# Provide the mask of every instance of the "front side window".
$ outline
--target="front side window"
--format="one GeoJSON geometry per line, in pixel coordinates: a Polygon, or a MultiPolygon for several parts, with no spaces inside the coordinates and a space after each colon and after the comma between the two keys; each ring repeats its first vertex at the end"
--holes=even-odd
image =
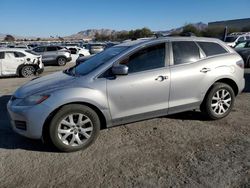
{"type": "Polygon", "coordinates": [[[14,52],[5,52],[5,59],[9,60],[10,59],[15,59],[15,57],[14,52]]]}
{"type": "Polygon", "coordinates": [[[138,51],[129,57],[124,60],[120,62],[120,64],[124,64],[128,66],[129,69],[128,72],[131,73],[149,70],[164,67],[165,65],[165,43],[163,43],[161,44],[149,47],[143,49],[138,51]]]}
{"type": "Polygon", "coordinates": [[[199,60],[200,58],[200,51],[198,46],[192,41],[174,41],[176,42],[172,42],[173,53],[174,61],[174,65],[177,65],[182,64],[195,62],[199,60]]]}
{"type": "Polygon", "coordinates": [[[211,42],[197,42],[198,44],[204,52],[207,55],[205,56],[210,56],[222,54],[228,53],[227,52],[222,46],[217,43],[211,42]]]}

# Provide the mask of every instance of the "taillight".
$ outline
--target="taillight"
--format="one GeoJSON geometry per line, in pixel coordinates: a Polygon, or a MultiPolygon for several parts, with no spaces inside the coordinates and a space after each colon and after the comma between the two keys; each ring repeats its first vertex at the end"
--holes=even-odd
{"type": "Polygon", "coordinates": [[[242,60],[235,63],[241,68],[244,69],[244,62],[242,60]]]}

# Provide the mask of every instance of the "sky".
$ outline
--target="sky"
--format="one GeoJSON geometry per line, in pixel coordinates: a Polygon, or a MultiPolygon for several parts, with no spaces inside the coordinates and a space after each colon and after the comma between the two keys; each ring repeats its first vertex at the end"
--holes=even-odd
{"type": "Polygon", "coordinates": [[[176,0],[172,1],[164,0],[39,0],[0,0],[0,33],[5,34],[11,34],[19,36],[34,36],[38,37],[57,36],[67,36],[86,29],[99,29],[103,28],[119,30],[128,30],[147,27],[154,31],[163,30],[167,30],[182,26],[188,23],[202,22],[207,23],[213,21],[244,18],[250,18],[250,0],[176,0]]]}

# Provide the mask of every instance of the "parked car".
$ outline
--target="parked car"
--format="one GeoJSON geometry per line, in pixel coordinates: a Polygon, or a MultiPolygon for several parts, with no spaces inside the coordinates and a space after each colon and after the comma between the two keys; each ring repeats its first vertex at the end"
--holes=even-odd
{"type": "Polygon", "coordinates": [[[89,43],[87,47],[87,49],[89,49],[90,54],[96,54],[102,52],[106,47],[107,46],[103,43],[89,43]]]}
{"type": "Polygon", "coordinates": [[[27,50],[20,49],[10,48],[12,49],[6,48],[1,48],[0,51],[0,76],[10,76],[14,75],[26,77],[29,77],[37,73],[39,73],[38,74],[43,72],[43,64],[41,60],[41,56],[36,55],[26,51],[27,50]]]}
{"type": "Polygon", "coordinates": [[[225,40],[225,41],[227,44],[228,45],[231,47],[233,47],[239,43],[243,41],[248,40],[250,39],[250,33],[233,33],[229,35],[228,35],[225,40]]]}
{"type": "Polygon", "coordinates": [[[239,42],[237,43],[234,48],[236,49],[249,48],[250,48],[250,40],[245,40],[241,42],[239,42]]]}
{"type": "Polygon", "coordinates": [[[78,55],[81,56],[89,56],[90,55],[89,50],[85,49],[86,48],[82,48],[75,46],[65,46],[65,48],[69,50],[71,53],[72,54],[78,55]]]}
{"type": "Polygon", "coordinates": [[[31,51],[33,51],[41,55],[42,55],[42,60],[45,66],[46,65],[54,65],[65,66],[67,62],[71,61],[72,59],[70,51],[59,46],[40,46],[35,48],[31,51]]]}
{"type": "Polygon", "coordinates": [[[244,61],[244,65],[246,68],[250,68],[250,48],[237,48],[239,49],[235,49],[238,53],[243,59],[244,61]]]}
{"type": "Polygon", "coordinates": [[[166,115],[190,110],[199,109],[211,119],[218,119],[223,118],[229,114],[233,107],[235,98],[243,89],[245,84],[244,75],[244,63],[241,57],[231,48],[219,40],[215,39],[188,37],[171,37],[148,40],[139,40],[114,46],[92,57],[83,63],[69,69],[36,79],[19,88],[13,95],[8,104],[8,109],[14,131],[28,138],[48,140],[61,151],[74,151],[88,147],[97,137],[100,129],[166,115]]]}

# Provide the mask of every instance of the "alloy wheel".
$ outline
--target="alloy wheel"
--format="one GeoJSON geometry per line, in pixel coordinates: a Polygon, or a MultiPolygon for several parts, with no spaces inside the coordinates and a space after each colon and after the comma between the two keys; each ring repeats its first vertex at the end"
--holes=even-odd
{"type": "Polygon", "coordinates": [[[215,92],[212,98],[211,107],[213,111],[216,115],[222,115],[226,113],[229,109],[230,108],[232,103],[231,104],[232,98],[230,92],[225,89],[222,89],[215,92]]]}
{"type": "Polygon", "coordinates": [[[80,113],[76,113],[74,114],[70,114],[63,118],[58,127],[58,136],[62,143],[69,146],[78,146],[82,145],[91,137],[93,130],[93,124],[89,117],[88,117],[85,115],[80,113]]]}

